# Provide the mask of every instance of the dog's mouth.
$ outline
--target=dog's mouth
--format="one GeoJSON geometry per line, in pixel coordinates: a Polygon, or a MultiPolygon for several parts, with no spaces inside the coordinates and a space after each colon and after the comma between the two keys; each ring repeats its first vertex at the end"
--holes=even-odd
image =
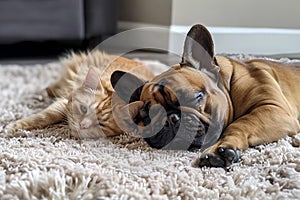
{"type": "Polygon", "coordinates": [[[140,112],[135,119],[135,123],[143,125],[143,129],[139,133],[151,147],[159,149],[176,149],[185,150],[200,149],[203,144],[205,135],[208,130],[210,122],[209,117],[205,116],[193,108],[180,106],[176,108],[166,108],[162,109],[162,106],[156,106],[150,111],[149,103],[145,103],[140,112]]]}

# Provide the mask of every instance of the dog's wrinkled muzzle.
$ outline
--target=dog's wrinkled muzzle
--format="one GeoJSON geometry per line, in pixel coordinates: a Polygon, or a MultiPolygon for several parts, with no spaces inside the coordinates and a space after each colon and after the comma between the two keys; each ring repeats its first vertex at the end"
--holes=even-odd
{"type": "Polygon", "coordinates": [[[139,133],[151,147],[159,149],[182,149],[184,150],[196,148],[201,148],[203,142],[203,138],[207,130],[210,119],[204,116],[196,110],[186,107],[180,107],[177,109],[167,109],[160,105],[155,105],[149,108],[146,103],[134,120],[139,124],[138,129],[139,133]]]}

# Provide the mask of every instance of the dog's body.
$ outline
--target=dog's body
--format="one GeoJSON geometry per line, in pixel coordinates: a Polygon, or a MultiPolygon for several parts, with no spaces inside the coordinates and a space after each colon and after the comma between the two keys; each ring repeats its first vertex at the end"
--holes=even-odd
{"type": "MultiPolygon", "coordinates": [[[[259,144],[275,141],[287,135],[293,135],[300,131],[300,91],[299,87],[300,79],[300,64],[285,64],[263,60],[237,61],[221,56],[214,56],[213,43],[210,35],[206,28],[200,25],[195,25],[190,31],[186,40],[182,61],[179,65],[174,66],[169,70],[157,76],[150,83],[144,83],[143,87],[135,92],[128,105],[130,115],[140,130],[141,134],[147,132],[146,141],[153,147],[161,148],[173,142],[173,147],[182,145],[189,148],[193,147],[205,149],[200,158],[200,166],[207,166],[226,167],[239,160],[240,151],[259,144]],[[162,110],[155,107],[162,107],[166,114],[162,114],[162,110]],[[139,127],[151,127],[144,129],[139,127]]],[[[112,84],[121,97],[125,99],[120,92],[122,88],[118,89],[115,86],[121,75],[116,76],[117,72],[112,76],[112,84]]],[[[130,80],[125,78],[126,84],[136,83],[131,76],[130,80]]]]}
{"type": "Polygon", "coordinates": [[[236,61],[223,57],[216,57],[217,64],[220,68],[220,73],[222,81],[224,85],[224,92],[228,98],[229,109],[222,135],[218,142],[207,149],[201,159],[200,165],[226,166],[232,162],[231,156],[238,157],[238,155],[234,155],[229,149],[238,150],[244,150],[251,146],[255,146],[264,143],[275,141],[287,135],[293,135],[300,131],[299,121],[300,119],[300,89],[297,84],[300,83],[300,64],[285,64],[263,60],[236,61]],[[226,158],[226,150],[228,155],[229,159],[226,158]]]}

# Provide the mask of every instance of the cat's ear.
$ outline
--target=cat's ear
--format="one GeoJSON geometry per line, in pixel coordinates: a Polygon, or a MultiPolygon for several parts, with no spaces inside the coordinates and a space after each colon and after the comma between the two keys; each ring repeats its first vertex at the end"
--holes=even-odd
{"type": "Polygon", "coordinates": [[[82,86],[85,88],[95,90],[103,89],[101,82],[99,78],[99,76],[96,70],[91,67],[90,67],[87,74],[82,86]]]}
{"type": "Polygon", "coordinates": [[[122,71],[116,71],[112,73],[111,78],[111,83],[114,89],[118,95],[120,97],[126,102],[128,103],[140,100],[140,96],[143,86],[145,83],[145,81],[130,73],[122,71]]]}
{"type": "Polygon", "coordinates": [[[211,75],[211,73],[215,73],[215,71],[217,67],[215,64],[214,59],[214,45],[212,37],[209,31],[203,25],[197,24],[192,27],[189,31],[187,35],[185,40],[183,53],[182,58],[181,66],[185,66],[185,65],[210,73],[209,75],[211,75]]]}

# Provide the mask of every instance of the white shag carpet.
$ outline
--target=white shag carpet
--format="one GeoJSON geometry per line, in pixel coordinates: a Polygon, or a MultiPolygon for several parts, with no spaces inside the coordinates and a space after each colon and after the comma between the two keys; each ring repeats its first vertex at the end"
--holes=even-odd
{"type": "MultiPolygon", "coordinates": [[[[300,133],[294,137],[287,137],[276,142],[251,148],[243,152],[240,163],[234,164],[228,172],[218,168],[210,168],[201,169],[196,166],[200,153],[184,151],[166,151],[152,149],[141,139],[126,135],[99,141],[79,141],[70,137],[67,126],[63,124],[58,124],[42,130],[26,131],[20,131],[14,135],[5,135],[4,130],[5,126],[10,122],[38,111],[50,104],[50,100],[41,96],[39,92],[58,77],[61,66],[57,63],[51,63],[44,65],[22,66],[14,65],[0,65],[0,199],[125,199],[246,199],[300,199],[300,133]]],[[[160,64],[155,62],[151,65],[160,64]]]]}

